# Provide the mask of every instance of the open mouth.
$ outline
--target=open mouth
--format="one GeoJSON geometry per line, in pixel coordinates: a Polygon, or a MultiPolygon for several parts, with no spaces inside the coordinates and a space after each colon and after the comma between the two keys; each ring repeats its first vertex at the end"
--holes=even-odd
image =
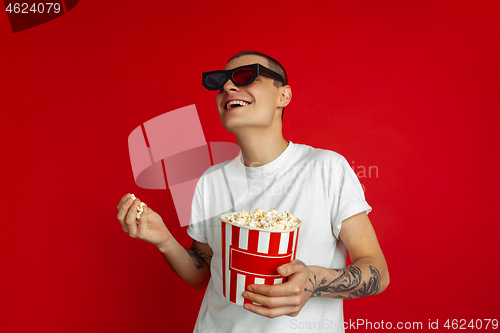
{"type": "Polygon", "coordinates": [[[249,105],[250,103],[240,100],[232,100],[225,105],[225,109],[228,110],[232,109],[249,105]]]}

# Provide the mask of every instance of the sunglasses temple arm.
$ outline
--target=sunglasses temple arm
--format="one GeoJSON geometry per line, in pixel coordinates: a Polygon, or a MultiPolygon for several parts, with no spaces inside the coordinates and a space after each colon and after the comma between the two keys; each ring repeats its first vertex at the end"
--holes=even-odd
{"type": "Polygon", "coordinates": [[[263,66],[260,66],[260,70],[262,73],[267,75],[279,81],[284,85],[286,85],[285,84],[284,80],[281,75],[263,66]]]}

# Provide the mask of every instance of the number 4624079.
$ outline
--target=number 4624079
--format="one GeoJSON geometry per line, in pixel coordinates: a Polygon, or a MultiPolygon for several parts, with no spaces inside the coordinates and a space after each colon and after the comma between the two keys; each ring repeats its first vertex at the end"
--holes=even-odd
{"type": "Polygon", "coordinates": [[[59,13],[61,10],[61,5],[58,3],[33,3],[30,8],[29,3],[8,3],[6,10],[7,12],[12,13],[18,14],[19,13],[23,14],[36,13],[59,13]]]}
{"type": "Polygon", "coordinates": [[[479,319],[475,320],[473,319],[468,322],[464,319],[454,319],[452,320],[448,319],[443,326],[448,329],[487,329],[490,327],[495,330],[499,327],[497,319],[479,319]],[[490,325],[491,322],[491,327],[490,325]]]}

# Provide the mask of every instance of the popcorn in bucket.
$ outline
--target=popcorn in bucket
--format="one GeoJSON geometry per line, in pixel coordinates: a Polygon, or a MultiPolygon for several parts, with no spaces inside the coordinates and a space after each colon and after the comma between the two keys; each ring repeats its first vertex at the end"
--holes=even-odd
{"type": "Polygon", "coordinates": [[[302,222],[287,211],[278,215],[273,207],[270,212],[265,213],[262,209],[258,209],[254,212],[245,212],[224,214],[220,216],[222,237],[223,293],[228,300],[242,306],[250,301],[243,298],[242,294],[250,284],[262,284],[271,285],[284,283],[288,278],[280,276],[277,272],[278,267],[295,259],[299,229],[302,222]]]}

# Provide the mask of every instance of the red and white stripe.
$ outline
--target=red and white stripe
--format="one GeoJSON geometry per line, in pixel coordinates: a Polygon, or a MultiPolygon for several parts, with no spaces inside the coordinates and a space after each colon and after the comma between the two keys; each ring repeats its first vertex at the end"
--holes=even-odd
{"type": "Polygon", "coordinates": [[[292,231],[288,232],[279,232],[252,230],[244,228],[221,221],[222,244],[223,284],[223,294],[230,301],[240,305],[251,302],[242,297],[242,293],[249,284],[264,284],[271,285],[283,283],[287,279],[282,277],[277,273],[276,268],[295,259],[299,227],[292,231]]]}

